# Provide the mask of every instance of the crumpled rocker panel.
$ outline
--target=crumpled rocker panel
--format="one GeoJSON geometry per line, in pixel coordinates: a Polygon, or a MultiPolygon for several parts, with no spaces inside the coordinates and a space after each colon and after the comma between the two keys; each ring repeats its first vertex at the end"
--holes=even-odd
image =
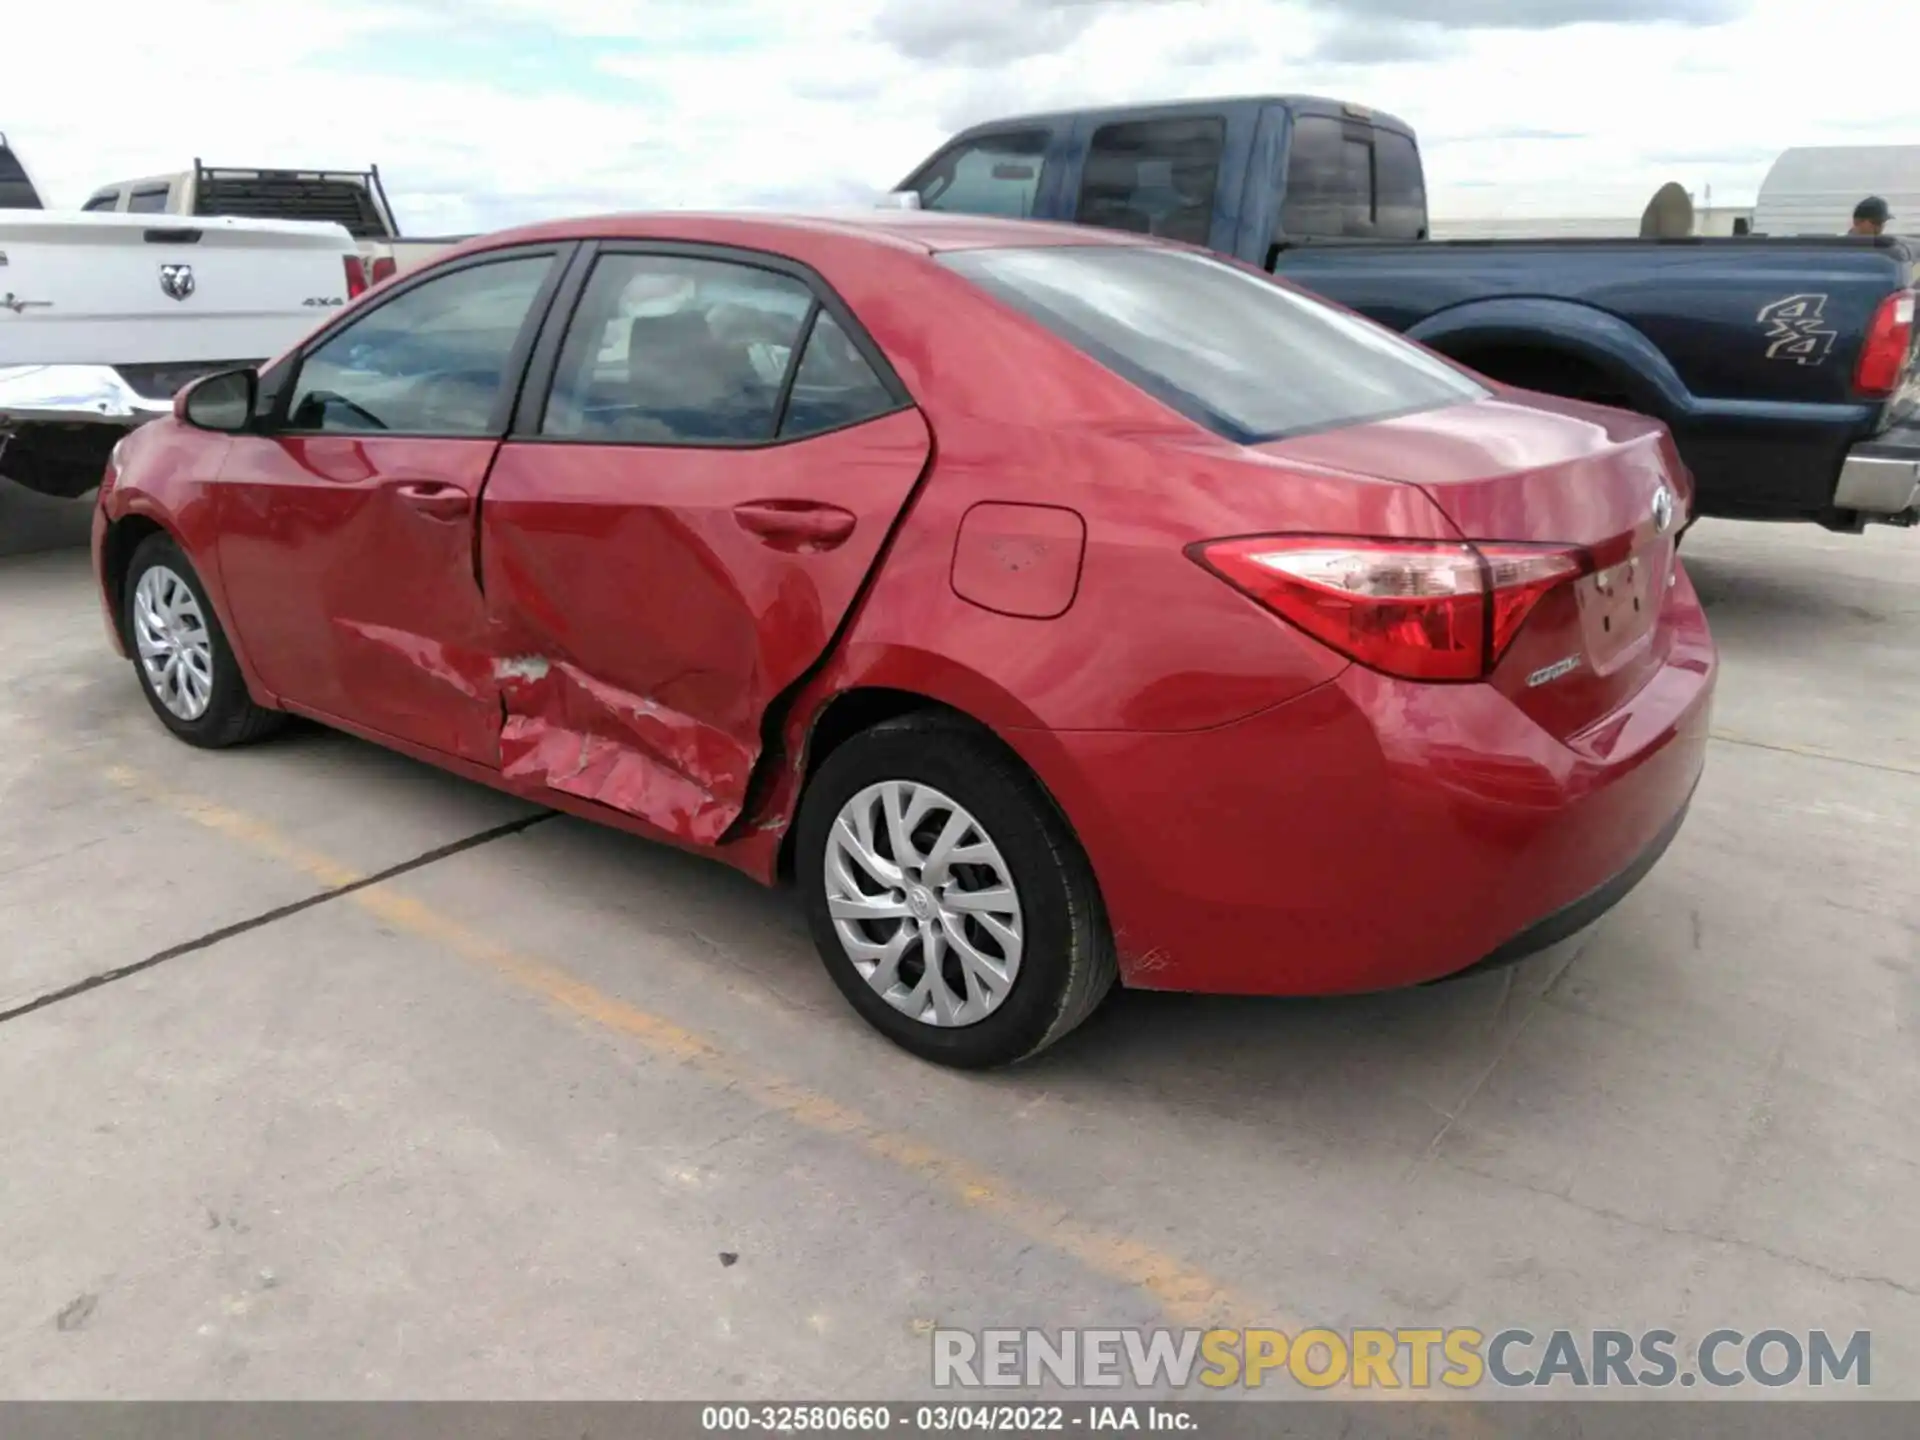
{"type": "Polygon", "coordinates": [[[495,662],[505,716],[501,737],[502,774],[509,780],[530,781],[631,815],[679,839],[702,845],[716,843],[739,814],[759,747],[748,747],[710,726],[601,682],[565,661],[526,657],[495,662]]]}

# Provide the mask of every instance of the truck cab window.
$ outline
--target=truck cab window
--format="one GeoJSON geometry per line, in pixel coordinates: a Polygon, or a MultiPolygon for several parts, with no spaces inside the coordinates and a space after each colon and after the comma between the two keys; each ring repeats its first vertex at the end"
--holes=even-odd
{"type": "Polygon", "coordinates": [[[110,212],[116,208],[119,196],[117,191],[108,191],[93,195],[87,200],[82,208],[87,212],[110,212]]]}
{"type": "Polygon", "coordinates": [[[1294,118],[1278,239],[1366,238],[1376,234],[1374,160],[1369,129],[1355,130],[1330,117],[1307,115],[1294,118]]]}
{"type": "Polygon", "coordinates": [[[923,209],[1018,218],[1032,217],[1042,176],[1049,134],[1044,128],[984,135],[960,142],[937,156],[901,188],[918,192],[923,209]]]}
{"type": "Polygon", "coordinates": [[[24,168],[5,144],[4,139],[0,137],[0,209],[41,209],[42,203],[24,168]]]}
{"type": "Polygon", "coordinates": [[[165,213],[167,205],[169,192],[165,186],[136,190],[129,196],[128,211],[134,213],[165,213]]]}
{"type": "Polygon", "coordinates": [[[1421,162],[1413,138],[1395,131],[1376,129],[1374,133],[1374,164],[1376,217],[1376,233],[1382,238],[1402,240],[1425,239],[1427,229],[1427,206],[1421,162]]]}
{"type": "Polygon", "coordinates": [[[1105,125],[1094,132],[1088,151],[1075,217],[1078,223],[1146,234],[1205,246],[1209,239],[1226,124],[1220,117],[1181,117],[1105,125]]]}

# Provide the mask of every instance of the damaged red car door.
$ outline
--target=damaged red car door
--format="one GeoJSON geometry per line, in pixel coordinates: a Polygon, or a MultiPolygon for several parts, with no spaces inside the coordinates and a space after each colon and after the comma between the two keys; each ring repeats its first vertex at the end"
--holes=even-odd
{"type": "Polygon", "coordinates": [[[218,559],[242,639],[267,688],[285,703],[317,715],[488,765],[497,763],[499,715],[474,556],[479,497],[509,420],[514,391],[555,276],[559,255],[549,248],[459,265],[409,286],[320,338],[278,382],[274,419],[232,441],[218,479],[218,559]]]}
{"type": "Polygon", "coordinates": [[[929,431],[884,360],[819,280],[795,266],[637,247],[605,249],[554,313],[572,318],[537,351],[519,414],[485,489],[481,526],[482,566],[504,716],[499,748],[504,775],[531,790],[550,788],[624,812],[684,842],[713,843],[739,815],[771,705],[823,655],[929,459],[929,431]]]}

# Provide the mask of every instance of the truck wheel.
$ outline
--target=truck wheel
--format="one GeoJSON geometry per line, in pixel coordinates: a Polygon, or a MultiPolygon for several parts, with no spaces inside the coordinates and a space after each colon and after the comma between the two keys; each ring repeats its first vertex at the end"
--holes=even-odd
{"type": "Polygon", "coordinates": [[[161,722],[177,737],[200,748],[225,748],[257,739],[282,726],[285,715],[255,704],[199,577],[179,546],[167,534],[153,534],[137,547],[127,574],[123,596],[124,626],[144,695],[161,722]]]}
{"type": "Polygon", "coordinates": [[[827,758],[807,788],[800,813],[796,865],[813,940],[831,976],[855,1009],[883,1035],[921,1058],[970,1070],[1005,1065],[1033,1056],[1078,1026],[1112,987],[1118,967],[1092,868],[1063,818],[1022,765],[991,738],[951,719],[917,715],[884,723],[846,741],[827,758]]]}

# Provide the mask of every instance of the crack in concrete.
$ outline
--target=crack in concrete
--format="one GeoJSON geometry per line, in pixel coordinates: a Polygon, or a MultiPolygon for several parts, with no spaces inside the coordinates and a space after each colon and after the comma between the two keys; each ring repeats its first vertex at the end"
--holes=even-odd
{"type": "Polygon", "coordinates": [[[1704,1229],[1647,1220],[1577,1199],[1570,1195],[1532,1182],[1488,1171],[1441,1157],[1436,1164],[1492,1183],[1561,1202],[1590,1216],[1635,1229],[1674,1238],[1689,1239],[1763,1255],[1780,1263],[1808,1270],[1837,1283],[1883,1288],[1920,1300],[1920,1286],[1883,1275],[1842,1271],[1800,1255],[1759,1242],[1704,1229]]]}
{"type": "Polygon", "coordinates": [[[1712,741],[1736,746],[1825,761],[1892,774],[1920,777],[1920,767],[1902,765],[1895,763],[1861,759],[1811,747],[1758,740],[1715,730],[1708,736],[1712,741]]]}
{"type": "Polygon", "coordinates": [[[541,811],[442,845],[368,875],[323,889],[306,897],[216,929],[133,962],[94,973],[0,1011],[0,1025],[22,1017],[261,928],[323,904],[385,882],[522,831],[555,816],[555,811],[541,811]]]}

